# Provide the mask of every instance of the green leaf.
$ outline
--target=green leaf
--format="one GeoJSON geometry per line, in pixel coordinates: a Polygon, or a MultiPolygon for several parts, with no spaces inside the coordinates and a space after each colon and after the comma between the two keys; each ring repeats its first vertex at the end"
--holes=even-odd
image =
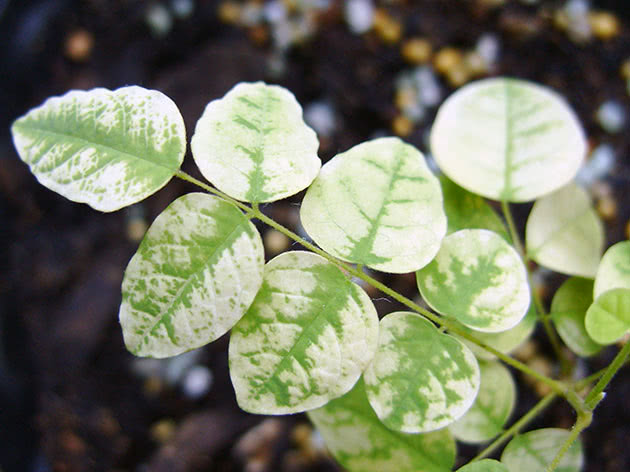
{"type": "Polygon", "coordinates": [[[446,428],[439,431],[423,434],[407,434],[389,430],[378,418],[367,401],[364,384],[361,378],[352,390],[340,398],[333,400],[321,408],[308,412],[309,417],[323,437],[331,453],[344,468],[351,472],[381,472],[385,471],[408,472],[449,472],[455,463],[456,445],[451,433],[446,428]]]}
{"type": "Polygon", "coordinates": [[[446,237],[436,257],[429,265],[417,272],[418,287],[423,297],[430,306],[441,314],[451,316],[463,324],[475,330],[487,332],[498,332],[507,330],[517,325],[524,317],[530,304],[530,294],[527,278],[526,270],[517,252],[502,238],[496,233],[481,229],[461,230],[446,237]]]}
{"type": "Polygon", "coordinates": [[[510,472],[507,467],[503,464],[495,460],[491,459],[483,459],[483,460],[475,462],[470,463],[457,470],[457,472],[510,472]]]}
{"type": "MultiPolygon", "coordinates": [[[[557,453],[568,438],[570,432],[564,429],[549,428],[531,431],[515,437],[505,448],[501,457],[501,462],[506,465],[510,472],[545,472],[557,453]]],[[[579,472],[583,465],[582,444],[578,438],[571,446],[561,460],[554,472],[579,472]]]]}
{"type": "Polygon", "coordinates": [[[448,222],[447,235],[462,229],[487,229],[496,232],[510,243],[510,238],[501,219],[488,203],[487,204],[482,197],[469,192],[442,175],[439,180],[441,184],[444,200],[444,207],[448,222]]]}
{"type": "Polygon", "coordinates": [[[615,244],[608,249],[603,256],[595,278],[594,291],[594,298],[597,298],[606,291],[615,288],[630,288],[630,241],[623,241],[615,244]]]}
{"type": "Polygon", "coordinates": [[[433,324],[419,315],[407,312],[395,312],[384,317],[380,323],[378,348],[374,357],[364,374],[367,395],[370,403],[380,420],[390,429],[407,433],[429,432],[451,424],[463,415],[471,407],[479,388],[479,367],[473,353],[456,339],[440,332],[433,324]]]}
{"type": "Polygon", "coordinates": [[[591,206],[590,198],[584,189],[572,183],[555,192],[536,201],[529,216],[526,227],[526,243],[528,256],[541,265],[558,272],[590,278],[594,278],[602,254],[604,242],[604,228],[597,214],[591,206]]]}
{"type": "Polygon", "coordinates": [[[260,82],[238,84],[221,99],[210,102],[197,123],[191,144],[194,159],[203,175],[220,190],[236,199],[251,202],[269,202],[278,200],[297,193],[310,185],[321,167],[321,162],[316,153],[319,145],[315,132],[303,122],[302,109],[291,92],[279,86],[273,86],[260,82]]]}
{"type": "Polygon", "coordinates": [[[594,342],[587,333],[585,326],[585,315],[593,300],[593,281],[588,279],[571,277],[562,284],[555,294],[551,306],[551,317],[561,338],[572,351],[583,357],[591,356],[599,352],[602,346],[594,342]]]}
{"type": "Polygon", "coordinates": [[[95,209],[105,212],[114,211],[142,200],[163,187],[180,168],[186,149],[186,140],[184,122],[175,104],[161,92],[132,86],[111,91],[101,88],[85,91],[71,91],[60,97],[52,97],[14,122],[12,127],[13,141],[21,159],[26,163],[41,184],[73,201],[86,203],[95,209]]]}
{"type": "Polygon", "coordinates": [[[348,280],[341,270],[320,256],[309,252],[296,251],[280,254],[266,265],[263,285],[250,309],[232,331],[229,349],[230,373],[239,406],[245,411],[262,414],[289,414],[317,408],[349,391],[374,355],[378,338],[378,317],[370,298],[360,287],[348,280]]]}
{"type": "MultiPolygon", "coordinates": [[[[491,333],[476,331],[458,323],[458,327],[463,330],[474,336],[479,340],[501,352],[501,353],[508,354],[520,346],[523,342],[529,338],[534,330],[537,319],[537,313],[534,304],[530,302],[530,307],[527,312],[526,316],[515,326],[505,331],[495,333],[491,333]]],[[[496,358],[494,355],[471,342],[460,337],[453,333],[452,335],[457,338],[470,348],[478,359],[490,361],[496,358]]]]}
{"type": "Polygon", "coordinates": [[[516,387],[510,371],[499,362],[479,363],[481,378],[481,382],[479,392],[475,401],[466,414],[450,426],[450,430],[456,439],[469,443],[483,443],[497,436],[503,431],[503,427],[512,413],[516,396],[516,387]]]}
{"type": "Polygon", "coordinates": [[[396,138],[381,138],[358,145],[343,153],[337,155],[324,166],[320,174],[308,190],[302,204],[300,215],[303,226],[316,243],[328,252],[343,260],[366,265],[377,270],[396,273],[407,273],[421,268],[433,258],[446,231],[446,219],[443,209],[442,196],[438,180],[430,172],[421,153],[415,148],[396,138]]]}
{"type": "Polygon", "coordinates": [[[615,342],[630,331],[630,289],[620,288],[616,288],[607,291],[600,295],[589,308],[586,314],[585,323],[586,330],[593,340],[601,344],[607,345],[615,342]]]}
{"type": "Polygon", "coordinates": [[[176,199],[154,221],[127,267],[122,286],[122,302],[119,315],[126,346],[134,355],[160,358],[173,356],[207,344],[227,332],[243,315],[253,300],[262,283],[264,255],[261,237],[251,222],[233,205],[219,198],[200,193],[192,193],[176,199]]]}
{"type": "Polygon", "coordinates": [[[443,103],[439,110],[431,132],[431,149],[439,167],[448,177],[459,185],[479,195],[498,200],[517,202],[529,201],[562,187],[575,176],[584,159],[587,147],[584,133],[578,119],[562,97],[545,87],[526,81],[508,78],[493,78],[474,82],[458,90],[443,103]]]}

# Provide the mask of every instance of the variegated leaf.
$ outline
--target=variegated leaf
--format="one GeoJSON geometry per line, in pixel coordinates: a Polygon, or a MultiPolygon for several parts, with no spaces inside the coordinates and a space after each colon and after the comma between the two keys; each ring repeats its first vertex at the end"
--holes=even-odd
{"type": "Polygon", "coordinates": [[[30,168],[41,184],[73,201],[85,203],[98,210],[106,212],[114,211],[144,199],[164,186],[180,168],[186,149],[186,140],[184,122],[175,104],[162,93],[131,85],[112,91],[101,88],[85,91],[71,91],[60,97],[53,97],[14,122],[12,130],[14,144],[21,158],[30,168]]]}
{"type": "Polygon", "coordinates": [[[322,435],[328,448],[337,461],[350,472],[381,472],[385,471],[408,472],[449,472],[454,465],[456,452],[456,444],[448,429],[424,434],[405,434],[388,429],[378,418],[369,404],[365,391],[364,383],[361,378],[352,390],[343,396],[330,402],[321,408],[308,412],[308,416],[322,435]]]}
{"type": "Polygon", "coordinates": [[[602,258],[595,278],[594,291],[593,297],[596,299],[605,292],[614,288],[626,288],[630,289],[630,241],[623,241],[615,244],[606,250],[602,258]]]}
{"type": "Polygon", "coordinates": [[[529,201],[562,187],[575,176],[584,159],[586,151],[586,140],[583,130],[574,113],[559,95],[545,87],[526,81],[508,78],[491,78],[472,83],[458,90],[443,103],[439,110],[431,132],[431,149],[439,167],[449,178],[461,186],[479,195],[498,200],[517,202],[529,201]]]}
{"type": "Polygon", "coordinates": [[[321,166],[317,151],[319,145],[315,132],[304,123],[302,116],[302,109],[292,94],[284,88],[258,82],[238,84],[221,99],[210,102],[197,123],[191,144],[194,159],[203,175],[220,190],[239,200],[254,202],[268,202],[278,200],[297,193],[307,187],[316,176],[321,166]]]}
{"type": "Polygon", "coordinates": [[[159,215],[149,229],[126,270],[122,286],[122,302],[119,315],[127,348],[136,355],[160,358],[176,355],[209,343],[227,332],[243,315],[253,300],[262,283],[264,262],[264,255],[261,237],[255,227],[235,206],[216,197],[200,193],[192,193],[177,199],[159,215]]]}
{"type": "Polygon", "coordinates": [[[472,352],[455,338],[441,332],[431,323],[420,315],[407,312],[394,312],[381,319],[377,353],[364,374],[367,396],[372,407],[381,421],[390,429],[407,433],[427,432],[439,429],[452,423],[461,417],[471,407],[479,388],[479,366],[472,352]]]}
{"type": "Polygon", "coordinates": [[[341,270],[320,256],[310,252],[294,251],[278,255],[266,265],[263,285],[247,313],[233,329],[229,348],[230,374],[239,405],[247,412],[265,414],[289,414],[320,407],[327,402],[344,394],[350,390],[374,355],[378,337],[378,317],[370,298],[360,287],[348,280],[341,270]]]}
{"type": "Polygon", "coordinates": [[[498,362],[483,362],[479,364],[481,377],[481,382],[479,392],[471,408],[458,420],[449,427],[455,438],[468,443],[482,443],[494,438],[502,432],[503,428],[513,411],[516,395],[516,385],[509,370],[498,362]]]}
{"type": "MultiPolygon", "coordinates": [[[[566,429],[548,428],[531,431],[515,437],[505,448],[501,457],[501,462],[506,465],[510,472],[545,472],[559,450],[570,434],[566,429]]],[[[578,438],[571,446],[561,459],[555,472],[580,472],[584,462],[581,442],[578,438]]]]}
{"type": "Polygon", "coordinates": [[[604,227],[597,214],[591,205],[590,198],[585,190],[572,183],[536,201],[528,218],[526,229],[526,243],[528,256],[543,266],[561,273],[591,278],[595,276],[600,260],[604,243],[604,227]]]}
{"type": "Polygon", "coordinates": [[[630,289],[624,288],[615,288],[602,293],[589,308],[586,313],[585,324],[586,330],[592,339],[598,343],[606,345],[614,343],[623,336],[630,331],[630,289]]]}
{"type": "Polygon", "coordinates": [[[510,472],[506,466],[500,462],[492,459],[483,459],[483,460],[475,462],[470,463],[460,468],[455,472],[510,472]]]}
{"type": "Polygon", "coordinates": [[[520,322],[527,312],[530,302],[530,294],[526,270],[517,252],[499,235],[491,231],[480,229],[469,229],[456,232],[444,238],[442,245],[436,257],[429,265],[417,272],[418,287],[423,297],[430,306],[441,314],[450,316],[465,325],[475,330],[487,332],[498,332],[508,330],[520,322]]]}
{"type": "Polygon", "coordinates": [[[438,181],[430,172],[421,153],[412,146],[404,143],[397,138],[380,138],[356,146],[336,156],[326,164],[307,192],[302,204],[300,215],[303,226],[316,243],[328,252],[346,261],[363,264],[380,271],[399,273],[411,272],[424,266],[433,258],[446,231],[446,220],[442,205],[442,195],[438,181]]]}

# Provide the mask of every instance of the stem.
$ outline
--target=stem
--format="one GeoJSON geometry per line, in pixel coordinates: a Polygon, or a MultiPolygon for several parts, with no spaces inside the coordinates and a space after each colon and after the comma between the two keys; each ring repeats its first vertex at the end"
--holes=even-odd
{"type": "Polygon", "coordinates": [[[559,465],[562,458],[574,442],[578,437],[580,433],[590,425],[592,421],[592,412],[580,412],[567,440],[563,444],[551,463],[546,470],[546,472],[553,472],[559,465]]]}
{"type": "Polygon", "coordinates": [[[585,400],[586,407],[591,410],[594,409],[603,397],[602,393],[619,369],[622,367],[630,353],[630,342],[626,342],[626,343],[606,369],[594,388],[590,391],[585,400]]]}
{"type": "Polygon", "coordinates": [[[522,429],[545,409],[557,396],[557,394],[552,392],[548,394],[544,397],[531,409],[508,429],[503,433],[488,446],[470,461],[473,462],[482,459],[490,454],[522,429]]]}

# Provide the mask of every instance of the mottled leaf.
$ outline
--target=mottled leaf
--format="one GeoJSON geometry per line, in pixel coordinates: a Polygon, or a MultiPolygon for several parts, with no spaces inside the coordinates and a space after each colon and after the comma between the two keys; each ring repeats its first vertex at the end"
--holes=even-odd
{"type": "Polygon", "coordinates": [[[526,243],[528,256],[543,266],[561,273],[591,278],[595,276],[600,260],[604,243],[604,228],[597,214],[591,205],[590,197],[584,189],[572,183],[536,201],[529,216],[526,227],[526,243]]]}
{"type": "Polygon", "coordinates": [[[562,187],[575,176],[584,159],[586,151],[586,140],[583,130],[574,113],[559,95],[547,88],[527,81],[507,78],[493,78],[474,82],[458,90],[443,103],[439,110],[431,132],[431,149],[439,167],[448,177],[459,185],[475,193],[492,199],[516,202],[529,201],[562,187]]]}
{"type": "Polygon", "coordinates": [[[429,432],[451,424],[462,416],[471,406],[479,388],[479,367],[473,353],[456,339],[440,332],[432,323],[417,314],[405,312],[394,312],[381,319],[377,353],[364,374],[367,396],[372,407],[381,421],[390,429],[408,433],[429,432]]]}
{"type": "Polygon", "coordinates": [[[594,287],[594,298],[598,298],[603,293],[614,288],[630,288],[630,241],[623,241],[613,245],[607,250],[602,258],[596,275],[594,287]]]}
{"type": "Polygon", "coordinates": [[[530,304],[530,294],[527,278],[526,270],[517,252],[502,238],[496,233],[481,229],[466,229],[454,233],[444,238],[442,245],[436,257],[429,265],[417,272],[417,281],[420,292],[428,304],[439,313],[452,317],[463,324],[475,330],[487,332],[498,332],[507,330],[517,325],[524,317],[530,304]]]}
{"type": "Polygon", "coordinates": [[[315,132],[304,123],[302,115],[302,109],[292,94],[284,88],[258,82],[238,84],[221,99],[210,102],[197,123],[191,144],[194,159],[203,175],[220,190],[239,200],[254,202],[268,202],[278,200],[297,193],[307,187],[316,176],[321,166],[317,151],[319,145],[315,132]]]}
{"type": "Polygon", "coordinates": [[[122,302],[119,315],[127,348],[136,355],[160,358],[176,355],[209,343],[227,332],[243,315],[252,302],[262,283],[264,262],[264,255],[261,237],[255,227],[235,206],[216,197],[200,193],[192,193],[177,199],[158,216],[147,232],[138,250],[127,266],[122,286],[122,302]]]}
{"type": "Polygon", "coordinates": [[[308,412],[309,417],[322,435],[331,453],[340,464],[350,472],[381,472],[385,471],[408,472],[449,472],[454,465],[456,452],[455,440],[447,429],[424,434],[406,434],[390,430],[380,421],[369,404],[365,392],[364,383],[361,378],[352,390],[343,396],[330,402],[321,408],[308,412]]]}
{"type": "MultiPolygon", "coordinates": [[[[506,465],[510,472],[545,472],[557,453],[568,438],[570,432],[564,429],[549,428],[531,431],[515,437],[505,448],[501,457],[501,462],[506,465]]],[[[571,446],[562,458],[555,472],[579,472],[583,464],[582,444],[578,438],[571,446]]]]}
{"type": "Polygon", "coordinates": [[[589,308],[586,314],[585,323],[586,330],[592,339],[598,343],[606,345],[614,343],[623,336],[630,331],[630,289],[620,288],[616,288],[602,293],[589,308]]]}
{"type": "Polygon", "coordinates": [[[230,374],[239,405],[247,412],[265,414],[287,414],[317,408],[349,391],[374,355],[378,338],[378,317],[370,298],[360,287],[350,281],[337,267],[316,254],[300,251],[282,253],[266,265],[263,285],[247,313],[233,329],[229,349],[230,374]]]}
{"type": "Polygon", "coordinates": [[[164,186],[180,168],[186,149],[186,140],[184,122],[175,104],[162,93],[131,85],[112,91],[101,88],[85,91],[71,91],[60,97],[53,97],[14,122],[12,128],[13,140],[20,157],[30,168],[41,184],[73,201],[85,203],[98,210],[106,212],[114,211],[144,199],[164,186]]]}
{"type": "Polygon", "coordinates": [[[585,357],[593,355],[599,352],[602,346],[594,342],[587,333],[585,326],[585,315],[593,300],[593,280],[576,277],[571,277],[562,284],[555,294],[551,306],[551,317],[561,338],[570,349],[580,356],[585,357]]]}
{"type": "Polygon", "coordinates": [[[493,438],[501,433],[505,424],[512,413],[516,396],[516,387],[510,371],[499,362],[483,362],[479,364],[481,377],[481,382],[479,392],[472,406],[465,415],[450,426],[451,431],[456,439],[469,443],[483,443],[493,438]]]}
{"type": "Polygon", "coordinates": [[[506,466],[500,462],[492,459],[483,459],[483,460],[475,462],[470,463],[460,468],[455,472],[510,472],[506,466]]]}
{"type": "Polygon", "coordinates": [[[328,252],[346,261],[363,264],[380,271],[399,273],[411,272],[425,266],[434,256],[446,231],[446,218],[443,211],[442,196],[438,180],[430,172],[421,153],[415,148],[396,138],[381,138],[358,145],[336,156],[324,165],[319,175],[307,192],[302,204],[300,215],[303,226],[316,243],[328,252]]]}

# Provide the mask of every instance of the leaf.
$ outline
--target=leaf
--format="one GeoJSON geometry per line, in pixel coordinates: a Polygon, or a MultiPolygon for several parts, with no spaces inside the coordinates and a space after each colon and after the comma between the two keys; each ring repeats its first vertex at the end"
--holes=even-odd
{"type": "MultiPolygon", "coordinates": [[[[510,472],[545,472],[559,450],[570,434],[566,429],[548,428],[531,431],[515,437],[505,448],[501,457],[501,462],[506,465],[510,472]]],[[[583,465],[582,444],[578,438],[564,455],[555,471],[560,472],[579,472],[583,465]]]]}
{"type": "Polygon", "coordinates": [[[499,362],[479,363],[481,379],[479,392],[471,408],[458,420],[449,427],[455,438],[468,443],[482,443],[492,439],[501,433],[513,410],[516,396],[516,387],[510,371],[499,362]]]}
{"type": "Polygon", "coordinates": [[[395,312],[384,317],[380,323],[378,348],[374,357],[364,374],[368,399],[378,418],[390,429],[407,433],[418,433],[436,430],[451,424],[463,415],[471,407],[479,388],[479,367],[473,353],[456,339],[440,332],[434,325],[419,315],[406,312],[395,312]]]}
{"type": "Polygon", "coordinates": [[[186,149],[186,140],[184,122],[175,104],[162,93],[135,86],[120,88],[114,91],[98,88],[88,91],[71,91],[60,97],[52,97],[14,122],[12,126],[13,141],[21,159],[25,162],[41,184],[73,201],[86,203],[98,211],[111,212],[140,201],[162,188],[180,168],[186,149]]]}
{"type": "Polygon", "coordinates": [[[629,332],[630,332],[630,289],[620,288],[616,288],[605,292],[599,296],[586,312],[585,325],[587,332],[595,342],[605,345],[612,344],[629,332]]]}
{"type": "Polygon", "coordinates": [[[461,230],[446,237],[435,259],[428,265],[416,273],[418,286],[423,297],[430,306],[441,314],[451,316],[461,323],[475,330],[487,332],[498,332],[507,330],[517,325],[524,317],[530,304],[530,294],[527,278],[526,270],[518,254],[507,242],[496,233],[481,229],[461,230]]]}
{"type": "Polygon", "coordinates": [[[203,175],[220,190],[236,199],[251,202],[269,202],[278,200],[297,193],[310,185],[321,167],[321,162],[316,153],[319,145],[315,132],[304,123],[302,116],[302,109],[291,92],[279,86],[268,85],[262,82],[238,84],[222,98],[209,102],[197,124],[191,142],[193,157],[203,175]]]}
{"type": "Polygon", "coordinates": [[[349,391],[374,355],[378,338],[378,317],[370,298],[360,287],[350,281],[337,267],[316,254],[299,250],[278,255],[266,265],[263,285],[249,311],[233,329],[229,349],[230,374],[239,405],[245,411],[262,414],[289,414],[317,408],[349,391]]]}
{"type": "Polygon", "coordinates": [[[615,244],[608,249],[602,258],[596,275],[594,287],[594,298],[597,298],[606,291],[615,288],[630,288],[630,241],[623,241],[615,244]]]}
{"type": "Polygon", "coordinates": [[[320,174],[308,190],[303,201],[300,213],[302,225],[315,242],[328,252],[345,261],[362,264],[381,271],[396,273],[407,273],[421,268],[433,258],[446,231],[446,219],[442,205],[442,196],[439,183],[429,170],[422,155],[418,150],[396,138],[381,138],[358,145],[343,153],[337,155],[324,166],[320,174]]]}
{"type": "Polygon", "coordinates": [[[431,150],[440,169],[457,184],[475,193],[492,199],[515,202],[530,201],[555,190],[568,183],[576,174],[584,159],[587,147],[584,133],[576,116],[561,96],[547,88],[530,82],[508,78],[493,78],[474,82],[458,90],[441,105],[431,132],[431,150]]]}
{"type": "Polygon", "coordinates": [[[510,242],[510,238],[501,219],[493,209],[480,197],[462,188],[443,175],[439,179],[441,184],[444,200],[444,207],[448,222],[447,235],[462,229],[487,229],[495,232],[502,236],[506,241],[510,242]]]}
{"type": "Polygon", "coordinates": [[[483,460],[475,462],[470,463],[457,470],[456,472],[510,472],[504,464],[495,460],[491,459],[483,459],[483,460]]]}
{"type": "Polygon", "coordinates": [[[579,356],[586,357],[596,354],[601,350],[602,346],[594,342],[587,333],[585,326],[585,316],[586,312],[593,302],[593,281],[588,279],[571,277],[562,284],[555,294],[551,306],[551,318],[555,325],[559,335],[568,347],[579,356]]]}
{"type": "Polygon", "coordinates": [[[590,198],[584,189],[572,183],[555,192],[536,201],[529,216],[526,227],[526,243],[528,256],[543,266],[561,273],[591,278],[595,276],[600,260],[604,243],[604,231],[602,223],[591,205],[590,198]]]}
{"type": "Polygon", "coordinates": [[[147,232],[138,250],[128,264],[122,286],[122,302],[119,316],[126,346],[134,355],[160,358],[173,356],[204,345],[223,335],[241,318],[253,300],[262,283],[264,255],[261,237],[251,222],[233,205],[219,198],[200,193],[192,193],[177,199],[158,216],[147,232]]]}
{"type": "MultiPolygon", "coordinates": [[[[459,328],[473,335],[479,340],[501,352],[501,353],[508,354],[520,346],[525,340],[529,338],[534,330],[537,319],[537,314],[534,304],[530,302],[530,307],[527,312],[526,316],[515,326],[505,331],[495,333],[491,333],[476,331],[458,323],[459,328]]],[[[496,359],[494,355],[471,342],[451,332],[451,334],[465,344],[475,355],[479,359],[488,361],[496,359]]]]}
{"type": "Polygon", "coordinates": [[[344,468],[351,472],[380,472],[385,471],[408,472],[449,472],[455,463],[456,445],[451,433],[446,429],[424,434],[406,434],[390,430],[380,421],[368,403],[363,380],[361,378],[352,390],[343,396],[330,402],[321,408],[308,412],[309,417],[323,437],[331,453],[344,468]]]}

